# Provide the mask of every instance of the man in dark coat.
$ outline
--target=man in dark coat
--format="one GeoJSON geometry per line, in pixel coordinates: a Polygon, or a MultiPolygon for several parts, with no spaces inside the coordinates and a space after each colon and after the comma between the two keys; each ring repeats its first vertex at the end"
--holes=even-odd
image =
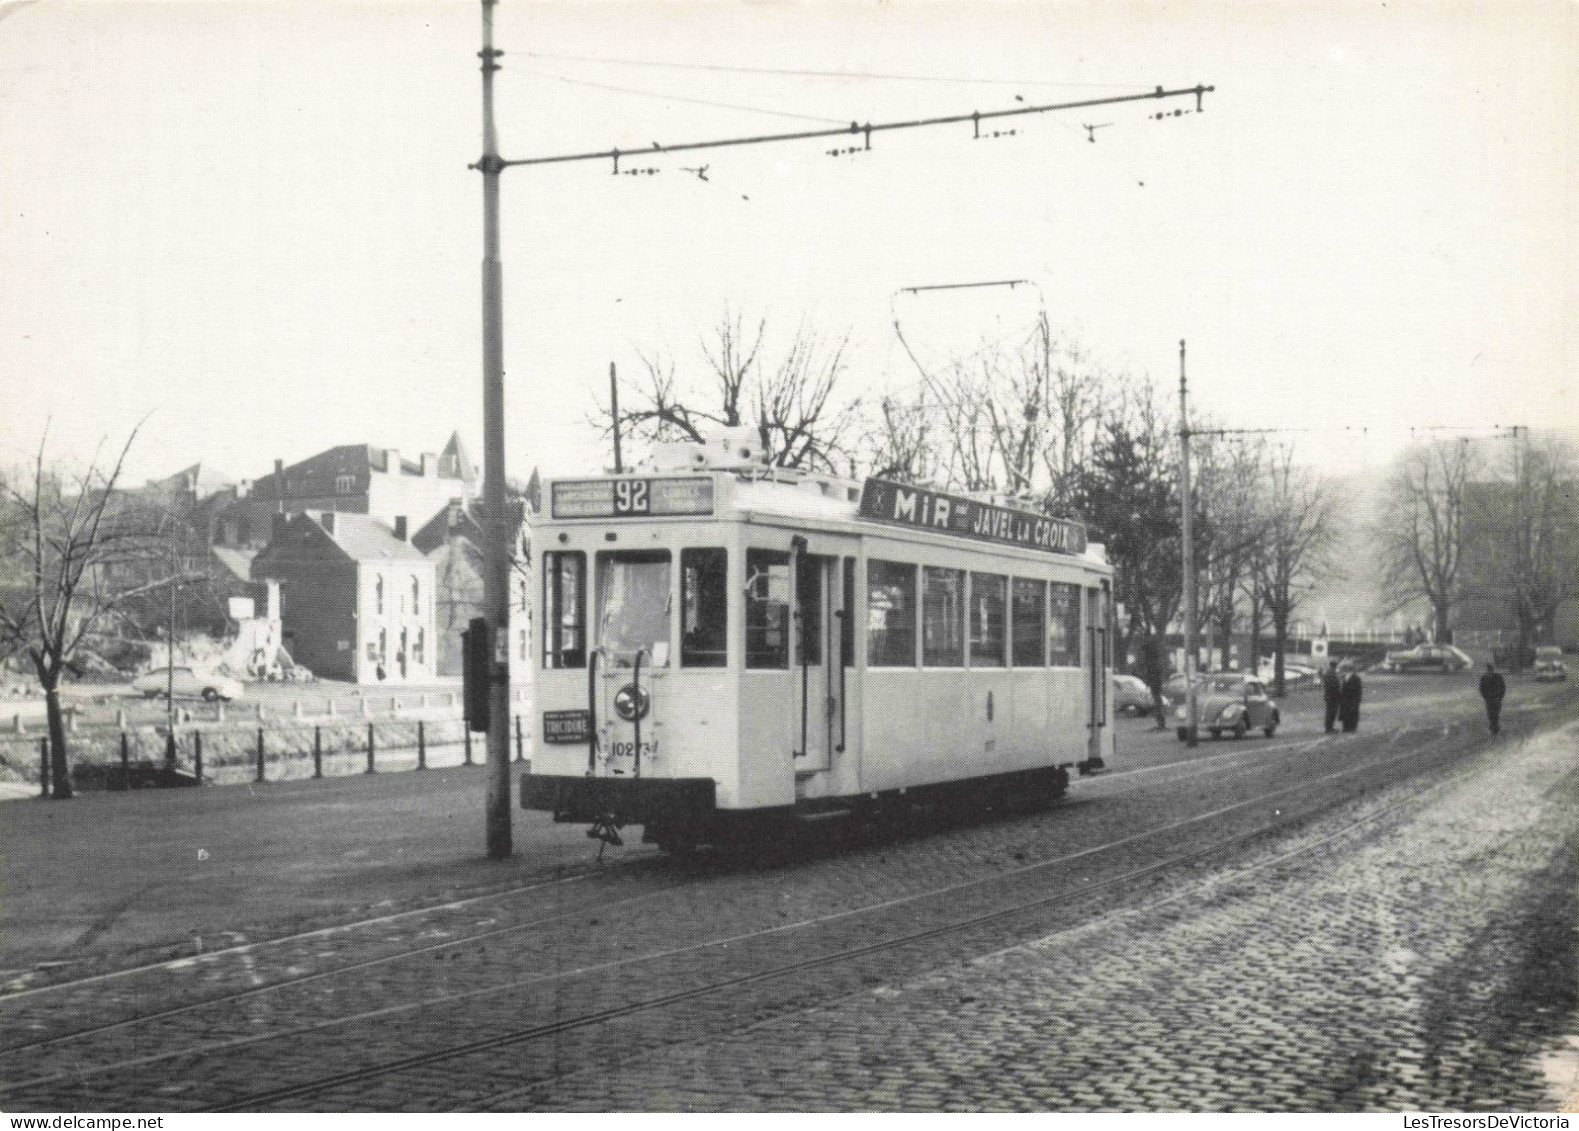
{"type": "Polygon", "coordinates": [[[1359,719],[1363,685],[1357,670],[1351,670],[1342,682],[1340,697],[1340,718],[1344,732],[1354,732],[1357,728],[1359,719]]]}
{"type": "Polygon", "coordinates": [[[1487,662],[1486,671],[1479,682],[1479,691],[1484,701],[1490,730],[1493,735],[1500,732],[1500,713],[1506,690],[1505,678],[1496,670],[1493,662],[1487,662]]]}
{"type": "Polygon", "coordinates": [[[1336,660],[1330,660],[1328,669],[1323,673],[1322,684],[1325,713],[1325,733],[1333,733],[1339,712],[1342,684],[1338,671],[1338,664],[1336,660]]]}

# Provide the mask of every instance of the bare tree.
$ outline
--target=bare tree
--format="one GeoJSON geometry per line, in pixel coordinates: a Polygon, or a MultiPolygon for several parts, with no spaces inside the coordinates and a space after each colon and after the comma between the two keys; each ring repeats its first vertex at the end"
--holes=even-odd
{"type": "Polygon", "coordinates": [[[1423,599],[1433,610],[1433,640],[1439,644],[1451,641],[1451,614],[1460,597],[1466,486],[1475,469],[1472,447],[1467,440],[1455,439],[1411,446],[1398,457],[1391,472],[1373,533],[1380,551],[1382,586],[1392,612],[1423,599]]]}
{"type": "Polygon", "coordinates": [[[72,796],[66,736],[59,694],[60,684],[86,644],[114,628],[129,604],[147,593],[174,584],[176,574],[148,579],[149,564],[168,559],[168,546],[150,532],[149,516],[138,506],[116,498],[116,485],[135,434],[135,428],[110,469],[101,469],[97,454],[84,473],[75,476],[45,462],[47,436],[41,441],[30,471],[5,483],[0,502],[0,653],[26,656],[45,695],[51,754],[52,797],[63,800],[72,796]]]}
{"type": "Polygon", "coordinates": [[[1554,435],[1533,434],[1521,428],[1510,444],[1503,475],[1473,485],[1466,493],[1466,570],[1469,588],[1478,596],[1506,603],[1513,616],[1518,636],[1517,664],[1525,664],[1532,645],[1548,635],[1560,604],[1579,596],[1579,457],[1570,443],[1554,435]]]}
{"type": "MultiPolygon", "coordinates": [[[[1240,597],[1248,591],[1253,605],[1255,597],[1254,571],[1266,537],[1269,519],[1264,488],[1268,456],[1263,440],[1243,435],[1216,436],[1206,435],[1196,448],[1195,482],[1199,515],[1196,558],[1203,578],[1200,606],[1203,626],[1215,632],[1220,652],[1219,668],[1228,668],[1232,638],[1239,618],[1240,597]]],[[[1246,664],[1253,672],[1257,657],[1251,654],[1246,664]]]]}
{"type": "MultiPolygon", "coordinates": [[[[699,345],[707,376],[690,381],[678,377],[675,362],[663,354],[641,355],[645,372],[619,413],[622,433],[649,441],[684,440],[701,443],[712,427],[758,426],[763,435],[767,462],[773,466],[838,470],[841,457],[846,461],[853,452],[860,401],[840,398],[840,382],[847,368],[848,334],[835,339],[824,338],[802,322],[776,362],[766,360],[768,326],[765,316],[749,329],[740,314],[726,312],[699,345]]],[[[610,410],[599,408],[595,418],[607,433],[613,428],[610,410]]]]}
{"type": "Polygon", "coordinates": [[[875,420],[858,455],[873,476],[910,483],[943,482],[937,434],[938,421],[933,411],[937,406],[929,402],[924,388],[915,400],[907,403],[886,396],[880,401],[875,420]]]}
{"type": "Polygon", "coordinates": [[[1266,528],[1259,583],[1273,632],[1274,662],[1274,695],[1284,694],[1284,658],[1293,611],[1331,569],[1330,554],[1338,533],[1338,514],[1331,492],[1322,480],[1293,462],[1292,449],[1285,449],[1269,458],[1266,485],[1266,528]]]}

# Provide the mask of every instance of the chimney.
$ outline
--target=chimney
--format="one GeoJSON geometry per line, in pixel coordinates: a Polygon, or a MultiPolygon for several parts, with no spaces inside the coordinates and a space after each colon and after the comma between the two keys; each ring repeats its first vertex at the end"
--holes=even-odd
{"type": "Polygon", "coordinates": [[[436,478],[438,474],[438,457],[433,453],[424,452],[420,457],[423,478],[436,478]]]}
{"type": "Polygon", "coordinates": [[[403,515],[396,515],[394,519],[393,533],[396,538],[403,542],[407,540],[408,529],[407,522],[407,516],[403,515]]]}
{"type": "Polygon", "coordinates": [[[335,512],[331,511],[324,511],[321,516],[322,526],[327,533],[333,535],[335,531],[335,512]]]}
{"type": "Polygon", "coordinates": [[[400,475],[402,470],[400,453],[398,449],[389,447],[386,451],[386,458],[387,462],[386,467],[387,472],[392,475],[400,475]]]}
{"type": "Polygon", "coordinates": [[[289,521],[289,516],[283,513],[276,512],[270,516],[272,520],[271,533],[271,540],[281,538],[289,521]]]}

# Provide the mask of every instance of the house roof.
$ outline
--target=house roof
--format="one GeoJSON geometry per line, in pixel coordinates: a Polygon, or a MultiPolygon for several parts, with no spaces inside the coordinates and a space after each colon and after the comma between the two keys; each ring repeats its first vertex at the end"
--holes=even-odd
{"type": "Polygon", "coordinates": [[[239,579],[245,581],[251,581],[251,565],[256,552],[220,546],[213,546],[212,551],[214,558],[239,579]]]}
{"type": "MultiPolygon", "coordinates": [[[[357,561],[401,560],[424,561],[422,552],[408,542],[395,537],[391,525],[378,518],[362,514],[339,512],[333,518],[334,531],[323,531],[347,556],[357,561]]],[[[322,529],[322,523],[309,517],[307,521],[313,522],[322,529]]]]}
{"type": "Polygon", "coordinates": [[[454,500],[442,508],[411,536],[411,544],[425,554],[430,554],[445,543],[452,534],[480,546],[483,538],[480,504],[474,500],[454,500]]]}

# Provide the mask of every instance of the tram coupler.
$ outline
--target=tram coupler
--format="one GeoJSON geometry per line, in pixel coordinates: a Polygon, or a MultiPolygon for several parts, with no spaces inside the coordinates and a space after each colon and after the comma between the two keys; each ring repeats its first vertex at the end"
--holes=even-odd
{"type": "Polygon", "coordinates": [[[595,819],[591,827],[587,830],[586,835],[590,839],[600,840],[606,845],[611,845],[617,847],[623,846],[623,841],[619,833],[620,826],[611,816],[605,815],[595,819]]]}

